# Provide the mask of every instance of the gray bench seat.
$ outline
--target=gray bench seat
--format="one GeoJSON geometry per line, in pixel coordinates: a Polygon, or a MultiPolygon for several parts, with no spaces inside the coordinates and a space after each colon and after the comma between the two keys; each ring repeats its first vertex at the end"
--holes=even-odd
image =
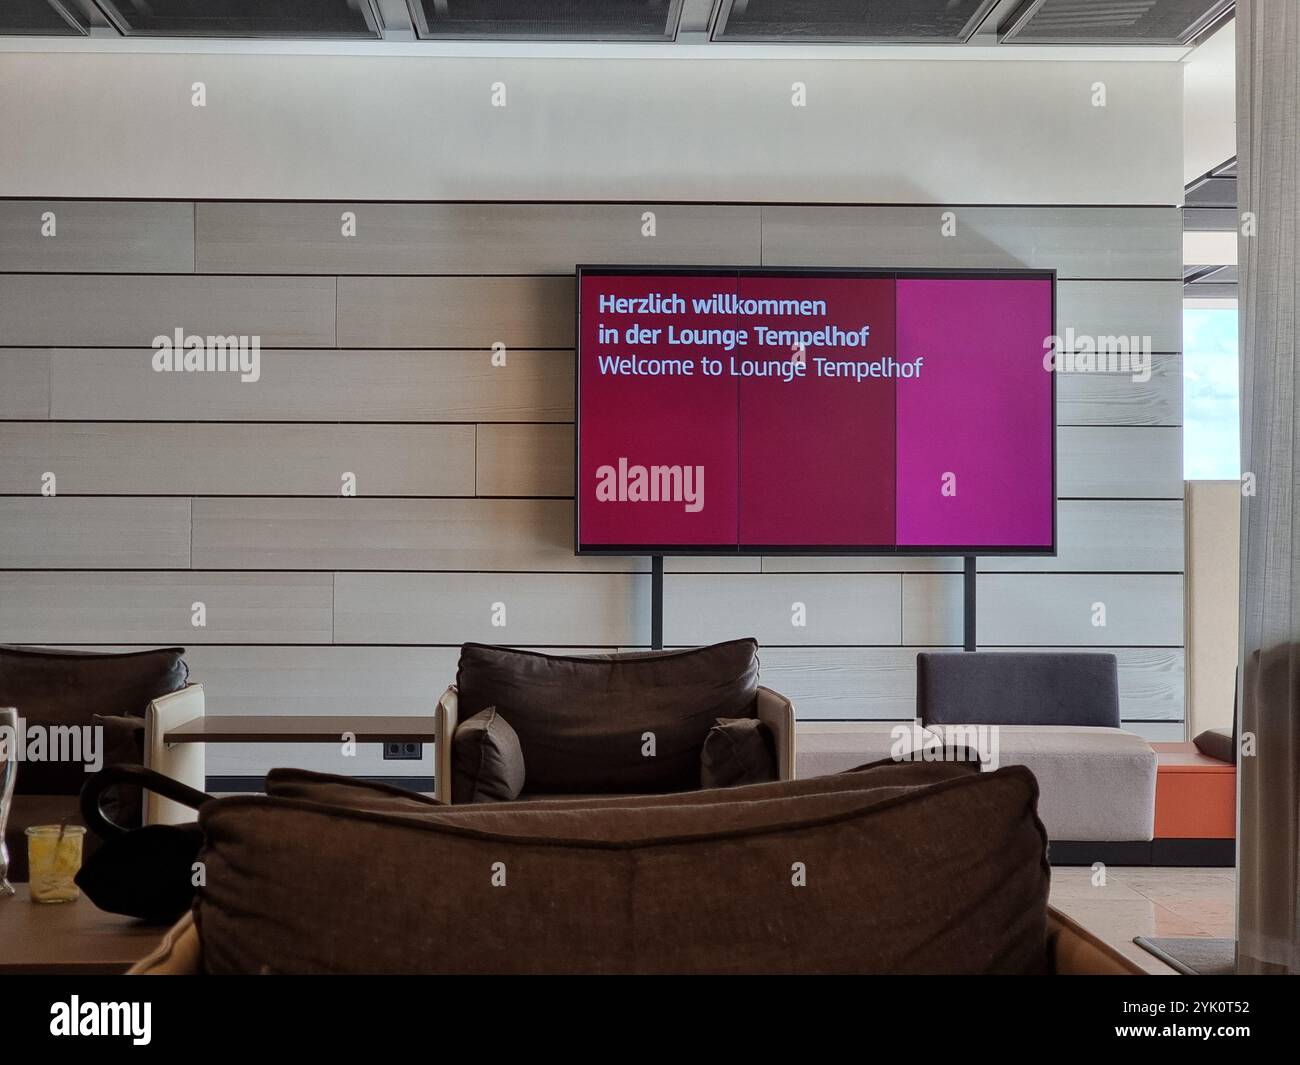
{"type": "MultiPolygon", "coordinates": [[[[1052,841],[1148,841],[1152,840],[1157,758],[1145,739],[1119,728],[1059,725],[997,725],[999,765],[1026,765],[1036,777],[1040,787],[1039,814],[1052,841]]],[[[892,756],[895,722],[799,722],[797,729],[797,777],[820,776],[892,756]]]]}

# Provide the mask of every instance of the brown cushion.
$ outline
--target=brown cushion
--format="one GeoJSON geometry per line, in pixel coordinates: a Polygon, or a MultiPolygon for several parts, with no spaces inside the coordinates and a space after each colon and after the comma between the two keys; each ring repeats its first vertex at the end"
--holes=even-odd
{"type": "Polygon", "coordinates": [[[302,799],[321,804],[360,810],[399,813],[431,806],[444,806],[436,800],[420,793],[382,782],[358,780],[348,777],[293,768],[274,768],[266,775],[265,790],[267,795],[291,799],[302,799]]]}
{"type": "Polygon", "coordinates": [[[493,706],[461,722],[453,736],[453,753],[452,799],[454,803],[507,802],[519,797],[525,783],[526,767],[517,734],[493,706]]]}
{"type": "Polygon", "coordinates": [[[755,718],[724,718],[717,721],[706,737],[701,757],[700,786],[706,789],[775,781],[778,776],[775,743],[769,728],[765,723],[755,718]]]}
{"type": "MultiPolygon", "coordinates": [[[[74,651],[56,651],[0,646],[0,706],[15,706],[27,726],[91,726],[95,715],[127,715],[143,717],[150,700],[184,687],[188,677],[183,648],[176,647],[121,654],[105,654],[74,651]]],[[[85,777],[84,764],[65,762],[27,762],[19,767],[15,787],[19,794],[78,794],[85,777]]]]}
{"type": "Polygon", "coordinates": [[[457,677],[461,714],[470,716],[492,705],[517,733],[527,770],[530,793],[674,792],[697,787],[703,740],[718,717],[752,717],[758,682],[757,642],[750,638],[695,649],[602,656],[564,657],[470,643],[462,647],[457,677]],[[643,755],[646,732],[654,734],[654,757],[643,755]]]}
{"type": "MultiPolygon", "coordinates": [[[[103,765],[144,765],[144,721],[142,717],[96,715],[93,720],[95,725],[103,727],[103,765]]],[[[140,788],[128,785],[117,785],[105,790],[100,799],[100,808],[112,822],[126,828],[134,828],[143,825],[143,794],[140,788]]]]}
{"type": "MultiPolygon", "coordinates": [[[[636,808],[681,805],[710,805],[722,802],[752,802],[775,797],[790,797],[878,787],[916,787],[980,771],[978,759],[950,762],[901,762],[885,759],[836,774],[789,781],[749,785],[729,789],[693,790],[679,793],[554,796],[521,795],[514,805],[526,804],[530,808],[636,808]]],[[[460,814],[472,810],[467,806],[442,804],[431,797],[390,784],[294,768],[275,768],[266,775],[266,795],[364,811],[422,815],[435,806],[440,812],[460,814]]]]}
{"type": "Polygon", "coordinates": [[[1027,973],[1045,968],[1047,871],[1045,834],[1035,813],[1036,783],[1023,766],[980,775],[964,766],[913,763],[812,781],[752,786],[778,790],[764,799],[730,802],[751,788],[694,793],[652,806],[506,804],[440,808],[427,806],[402,817],[271,797],[232,797],[209,802],[200,813],[207,878],[195,908],[206,970],[215,973],[1027,973]],[[849,789],[799,795],[797,786],[839,779],[849,789]],[[339,890],[339,869],[348,870],[347,890],[339,890]]]}
{"type": "Polygon", "coordinates": [[[1201,753],[1211,758],[1231,764],[1236,762],[1232,733],[1230,729],[1212,729],[1203,731],[1194,738],[1193,743],[1201,753]]]}

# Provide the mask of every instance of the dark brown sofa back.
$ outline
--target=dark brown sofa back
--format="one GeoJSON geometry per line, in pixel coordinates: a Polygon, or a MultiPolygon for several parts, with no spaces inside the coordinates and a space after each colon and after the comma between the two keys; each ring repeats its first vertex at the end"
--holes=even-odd
{"type": "Polygon", "coordinates": [[[249,796],[217,800],[204,807],[206,883],[195,909],[206,971],[217,973],[1019,973],[1044,971],[1046,953],[1047,840],[1035,812],[1037,784],[1022,766],[984,774],[940,764],[926,785],[924,766],[893,767],[845,776],[841,790],[798,793],[797,782],[727,790],[728,800],[694,803],[690,793],[649,806],[518,803],[456,809],[416,804],[404,814],[365,812],[299,800],[249,796]]]}
{"type": "Polygon", "coordinates": [[[528,794],[560,794],[682,791],[700,786],[700,755],[706,735],[718,717],[752,717],[758,685],[757,641],[745,639],[687,650],[593,656],[558,656],[472,643],[463,645],[457,675],[461,721],[492,705],[517,733],[524,758],[528,794]],[[647,733],[653,733],[654,756],[643,755],[647,733]]]}

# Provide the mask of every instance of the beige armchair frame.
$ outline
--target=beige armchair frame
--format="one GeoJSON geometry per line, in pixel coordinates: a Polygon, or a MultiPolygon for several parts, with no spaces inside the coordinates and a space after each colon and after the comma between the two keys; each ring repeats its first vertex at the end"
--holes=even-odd
{"type": "MultiPolygon", "coordinates": [[[[148,705],[145,716],[145,766],[200,791],[206,791],[205,745],[201,743],[167,744],[163,738],[169,730],[205,715],[205,699],[202,684],[190,684],[180,690],[154,699],[148,705]]],[[[145,825],[162,824],[181,824],[195,821],[195,811],[147,790],[144,794],[143,820],[145,825]]]]}
{"type": "MultiPolygon", "coordinates": [[[[795,778],[795,714],[792,702],[783,695],[760,685],[756,699],[755,716],[769,726],[775,739],[779,780],[791,780],[795,778]]],[[[434,797],[444,804],[452,804],[452,777],[453,773],[452,740],[459,720],[458,693],[455,685],[450,685],[439,699],[435,712],[435,766],[434,797]]]]}

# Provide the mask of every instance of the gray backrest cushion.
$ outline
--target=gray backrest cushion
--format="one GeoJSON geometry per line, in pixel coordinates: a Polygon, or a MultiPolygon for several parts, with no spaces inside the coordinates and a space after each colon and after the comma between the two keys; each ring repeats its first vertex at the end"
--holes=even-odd
{"type": "Polygon", "coordinates": [[[958,652],[917,654],[917,715],[924,724],[1058,725],[1118,727],[1120,723],[1116,656],[1102,653],[1017,652],[958,652]]]}

